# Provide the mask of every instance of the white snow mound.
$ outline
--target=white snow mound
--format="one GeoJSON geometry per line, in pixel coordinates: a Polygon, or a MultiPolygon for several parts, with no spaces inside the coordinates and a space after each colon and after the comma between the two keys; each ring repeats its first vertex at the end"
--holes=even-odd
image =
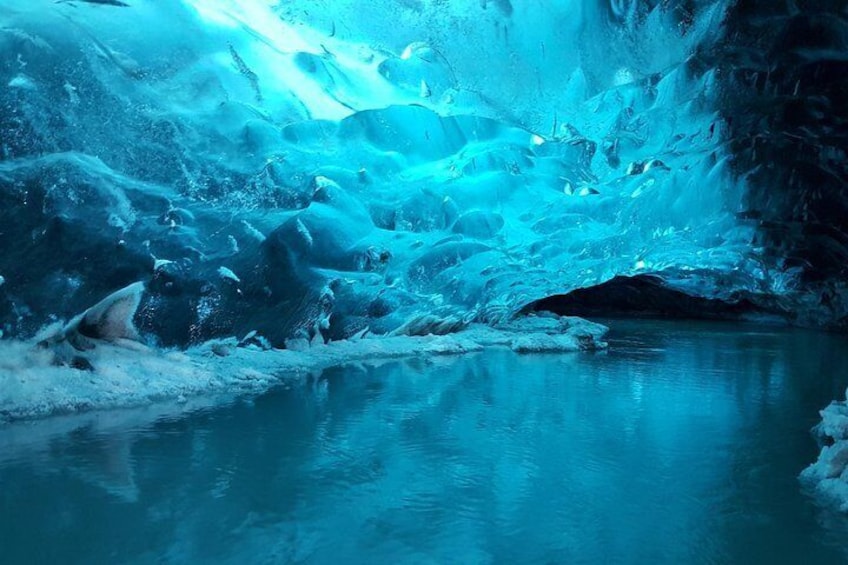
{"type": "Polygon", "coordinates": [[[89,410],[135,406],[202,395],[260,392],[287,379],[300,377],[330,367],[352,362],[365,362],[420,355],[453,355],[482,350],[487,347],[509,348],[517,352],[565,352],[603,348],[606,327],[577,318],[531,316],[495,329],[487,326],[473,325],[458,333],[439,336],[381,336],[320,344],[297,349],[264,349],[252,341],[236,339],[213,341],[185,351],[160,351],[127,339],[87,340],[87,348],[71,359],[66,344],[59,350],[51,344],[14,341],[0,342],[0,423],[89,410]]]}

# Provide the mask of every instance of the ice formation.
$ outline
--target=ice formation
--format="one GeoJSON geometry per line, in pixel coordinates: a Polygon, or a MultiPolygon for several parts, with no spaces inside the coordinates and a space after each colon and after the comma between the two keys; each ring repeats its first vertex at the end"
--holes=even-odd
{"type": "Polygon", "coordinates": [[[260,347],[297,349],[366,336],[451,334],[468,328],[520,323],[521,315],[544,304],[566,315],[587,304],[630,308],[633,302],[668,302],[663,309],[738,317],[773,317],[802,325],[845,327],[848,309],[845,293],[846,237],[848,9],[841,0],[564,0],[560,2],[397,0],[172,0],[5,0],[0,13],[0,330],[12,350],[40,342],[42,350],[26,350],[83,371],[98,367],[91,340],[100,347],[202,348],[237,335],[260,347]]]}
{"type": "Polygon", "coordinates": [[[162,346],[186,346],[255,330],[277,347],[292,337],[342,339],[368,328],[377,334],[420,325],[422,315],[444,330],[467,323],[503,321],[537,300],[635,275],[647,275],[686,294],[752,305],[751,309],[832,324],[843,312],[837,289],[827,288],[828,304],[803,291],[804,262],[776,258],[761,211],[752,209],[750,179],[763,165],[739,172],[739,138],[725,102],[731,87],[750,97],[725,67],[742,47],[726,40],[732,4],[725,2],[564,2],[556,6],[485,3],[300,2],[189,0],[162,5],[147,1],[117,3],[18,1],[4,3],[3,24],[2,160],[0,165],[3,205],[0,318],[5,336],[29,337],[53,319],[69,319],[111,293],[138,281],[146,285],[136,323],[142,334],[162,346]]]}
{"type": "Polygon", "coordinates": [[[848,512],[848,401],[835,401],[821,412],[822,422],[814,429],[824,445],[817,461],[806,469],[801,476],[803,481],[810,485],[812,491],[827,502],[836,504],[842,512],[848,512]]]}

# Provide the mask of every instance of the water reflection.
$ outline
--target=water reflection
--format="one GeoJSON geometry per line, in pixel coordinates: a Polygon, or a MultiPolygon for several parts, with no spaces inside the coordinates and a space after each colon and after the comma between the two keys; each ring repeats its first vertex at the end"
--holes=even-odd
{"type": "Polygon", "coordinates": [[[0,509],[0,545],[11,562],[333,562],[548,562],[835,563],[846,559],[846,519],[817,509],[800,491],[796,476],[817,454],[809,432],[820,408],[839,395],[848,380],[848,354],[842,337],[724,325],[615,322],[610,352],[594,355],[518,356],[497,350],[462,358],[421,359],[331,370],[295,388],[150,423],[136,413],[117,413],[77,426],[73,432],[30,434],[23,428],[0,429],[0,509]]]}

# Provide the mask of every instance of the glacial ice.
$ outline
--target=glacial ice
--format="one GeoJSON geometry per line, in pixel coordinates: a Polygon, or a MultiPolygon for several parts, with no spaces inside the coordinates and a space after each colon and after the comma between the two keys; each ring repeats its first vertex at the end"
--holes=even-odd
{"type": "MultiPolygon", "coordinates": [[[[545,115],[538,114],[538,87],[522,77],[506,80],[515,66],[497,67],[511,56],[538,60],[540,46],[512,48],[482,39],[492,31],[471,27],[480,7],[420,8],[465,25],[462,45],[446,37],[439,49],[416,40],[400,46],[404,34],[429,31],[407,22],[393,35],[394,17],[416,10],[386,6],[378,24],[353,15],[356,3],[287,3],[285,9],[256,0],[237,2],[196,0],[165,8],[146,1],[127,7],[14,1],[4,13],[3,49],[17,57],[5,68],[12,79],[25,76],[28,87],[11,85],[5,94],[4,159],[0,162],[6,230],[2,319],[5,335],[29,336],[55,317],[68,319],[111,292],[141,280],[147,287],[137,321],[141,332],[163,346],[183,346],[255,330],[277,346],[327,320],[327,338],[343,339],[367,327],[378,333],[393,331],[422,314],[487,323],[508,318],[535,300],[604,282],[615,276],[653,272],[696,293],[730,299],[741,293],[770,294],[785,278],[769,272],[751,244],[753,228],[733,216],[742,206],[743,184],[734,180],[724,151],[720,121],[712,105],[714,76],[686,68],[684,46],[675,44],[680,58],[661,76],[621,84],[620,76],[589,76],[569,48],[588,58],[601,55],[577,50],[582,23],[563,24],[564,44],[554,49],[556,34],[545,45],[545,57],[581,88],[548,89],[545,115]],[[486,69],[471,66],[458,51],[477,36],[488,51],[486,69]],[[339,20],[304,21],[300,13],[337,15],[339,20]]],[[[496,6],[482,13],[527,42],[547,12],[536,8],[505,10],[496,6]]],[[[717,25],[716,7],[704,10],[699,32],[676,40],[690,46],[717,25]]],[[[591,10],[574,3],[572,8],[592,22],[591,10]]]]}
{"type": "Polygon", "coordinates": [[[479,347],[486,326],[500,328],[499,344],[523,351],[580,348],[570,333],[511,331],[538,302],[582,289],[604,293],[618,281],[649,281],[683,296],[804,325],[844,327],[848,316],[845,294],[845,136],[839,92],[843,92],[848,13],[834,0],[803,7],[725,0],[566,0],[559,2],[395,0],[176,0],[166,3],[149,0],[5,0],[0,12],[0,213],[0,336],[4,350],[2,411],[12,416],[142,401],[228,386],[243,375],[234,361],[231,379],[217,376],[231,358],[207,353],[262,348],[268,360],[249,359],[251,367],[318,367],[327,359],[429,347],[479,347]]]}

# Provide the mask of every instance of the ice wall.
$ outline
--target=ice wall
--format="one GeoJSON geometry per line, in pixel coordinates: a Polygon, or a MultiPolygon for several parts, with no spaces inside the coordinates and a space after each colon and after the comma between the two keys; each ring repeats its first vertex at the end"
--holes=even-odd
{"type": "Polygon", "coordinates": [[[741,32],[733,24],[738,5],[725,0],[665,2],[632,0],[540,2],[482,0],[478,2],[305,0],[276,3],[260,0],[91,1],[9,0],[0,9],[0,249],[0,322],[4,336],[27,337],[49,322],[69,319],[118,289],[143,282],[136,324],[150,342],[181,346],[255,330],[279,346],[290,338],[337,339],[363,332],[446,333],[473,322],[498,324],[536,300],[632,275],[654,275],[664,284],[692,295],[733,302],[744,300],[795,319],[827,323],[840,316],[839,288],[828,286],[828,304],[804,288],[804,262],[786,263],[773,251],[787,240],[763,237],[763,201],[747,175],[761,164],[753,160],[739,168],[738,107],[752,95],[727,78],[741,32]]]}

